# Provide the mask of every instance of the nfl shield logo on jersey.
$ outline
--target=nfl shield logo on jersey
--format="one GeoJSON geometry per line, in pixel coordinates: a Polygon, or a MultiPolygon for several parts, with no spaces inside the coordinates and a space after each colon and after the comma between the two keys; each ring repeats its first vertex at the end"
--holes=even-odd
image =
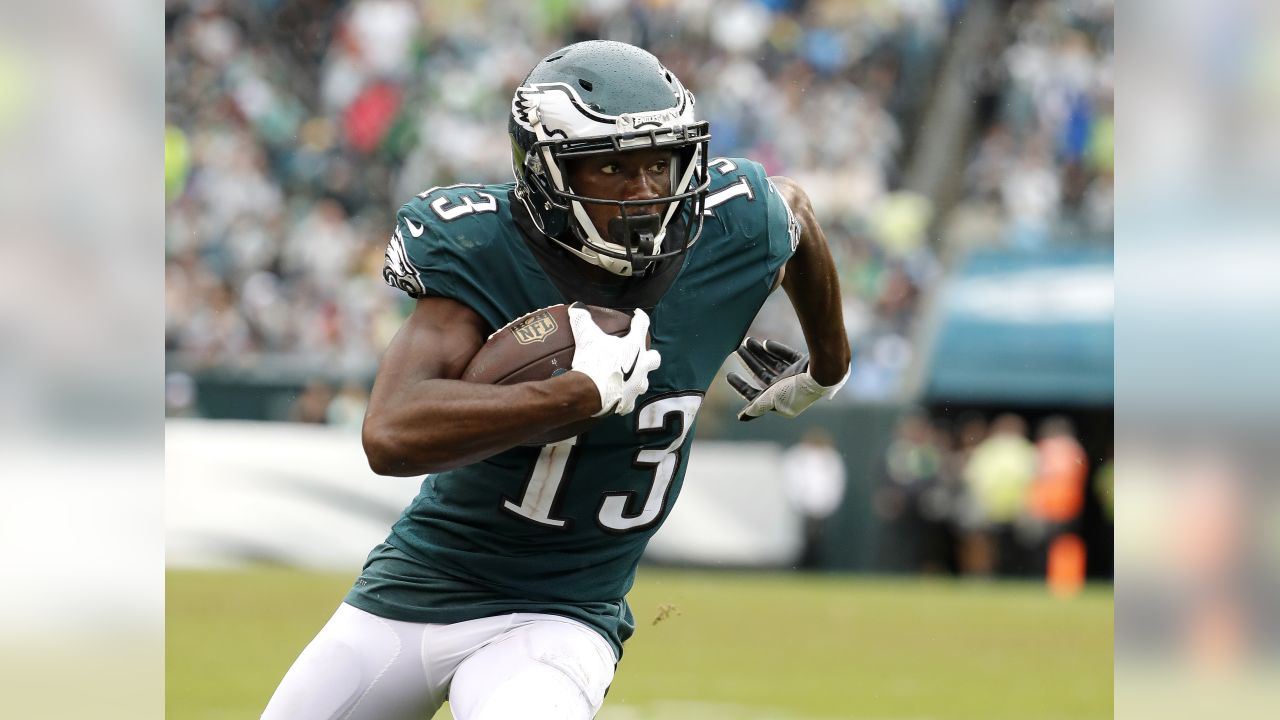
{"type": "Polygon", "coordinates": [[[558,327],[556,321],[549,312],[542,311],[535,314],[511,328],[519,344],[525,345],[535,342],[541,342],[557,331],[558,327]]]}

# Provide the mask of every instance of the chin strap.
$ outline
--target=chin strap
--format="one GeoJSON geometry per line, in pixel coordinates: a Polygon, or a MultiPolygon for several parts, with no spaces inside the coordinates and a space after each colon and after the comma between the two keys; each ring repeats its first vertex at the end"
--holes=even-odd
{"type": "MultiPolygon", "coordinates": [[[[630,261],[604,255],[593,250],[588,246],[576,246],[559,238],[547,235],[549,239],[582,260],[621,277],[629,277],[643,275],[653,264],[647,262],[637,271],[630,261]]],[[[656,229],[656,225],[660,222],[660,215],[635,216],[626,221],[621,218],[610,219],[609,231],[612,238],[620,238],[625,230],[637,230],[637,220],[642,221],[639,243],[640,251],[650,254],[658,251],[666,234],[665,229],[656,229]],[[646,237],[644,230],[650,230],[646,237]]],[[[602,242],[602,244],[615,246],[618,252],[624,252],[626,248],[616,243],[602,242]]]]}
{"type": "Polygon", "coordinates": [[[587,263],[603,269],[613,274],[624,277],[630,277],[634,274],[632,265],[627,261],[600,255],[593,251],[572,245],[554,237],[547,237],[561,247],[587,263]]]}

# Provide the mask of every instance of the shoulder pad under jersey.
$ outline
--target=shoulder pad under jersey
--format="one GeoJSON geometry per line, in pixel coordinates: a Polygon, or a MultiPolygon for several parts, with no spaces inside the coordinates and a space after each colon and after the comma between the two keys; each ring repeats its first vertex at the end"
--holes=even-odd
{"type": "Polygon", "coordinates": [[[396,226],[385,253],[383,276],[386,282],[416,298],[426,295],[448,295],[451,284],[450,276],[491,244],[503,241],[505,236],[501,216],[506,203],[509,185],[458,184],[432,188],[419,194],[401,207],[397,214],[396,226]]]}
{"type": "Polygon", "coordinates": [[[711,179],[704,212],[706,216],[705,222],[720,227],[728,236],[750,242],[762,237],[766,239],[769,257],[768,264],[771,272],[787,260],[798,246],[799,226],[791,209],[760,163],[744,158],[714,158],[708,162],[711,179]]]}

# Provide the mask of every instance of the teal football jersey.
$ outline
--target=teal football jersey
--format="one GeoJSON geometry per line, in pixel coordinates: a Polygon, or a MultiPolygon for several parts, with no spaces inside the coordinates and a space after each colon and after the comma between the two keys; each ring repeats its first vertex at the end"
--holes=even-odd
{"type": "MultiPolygon", "coordinates": [[[[720,158],[710,163],[712,179],[701,236],[691,247],[677,278],[650,313],[652,345],[663,356],[633,414],[607,417],[578,438],[539,448],[517,447],[468,466],[428,476],[384,543],[375,548],[346,602],[378,615],[405,621],[447,623],[512,612],[542,612],[574,617],[599,631],[620,652],[635,623],[625,600],[646,543],[667,516],[680,493],[698,411],[706,391],[726,357],[736,348],[768,295],[778,271],[794,250],[799,232],[795,219],[759,164],[749,160],[720,158]]],[[[441,295],[468,305],[495,329],[533,310],[577,299],[561,295],[534,257],[511,215],[511,184],[435,187],[402,206],[387,254],[384,279],[414,296],[441,295]]]]}

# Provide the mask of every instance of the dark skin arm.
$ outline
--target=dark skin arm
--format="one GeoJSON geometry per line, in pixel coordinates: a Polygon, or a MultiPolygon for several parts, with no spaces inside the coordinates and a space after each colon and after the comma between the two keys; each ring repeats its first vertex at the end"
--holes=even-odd
{"type": "Polygon", "coordinates": [[[810,353],[810,373],[817,382],[825,386],[835,385],[843,378],[850,365],[851,352],[843,320],[838,274],[823,231],[817,221],[808,194],[794,181],[782,175],[769,178],[791,208],[801,228],[798,247],[780,273],[780,282],[795,310],[810,353]]]}
{"type": "Polygon", "coordinates": [[[569,372],[548,380],[507,386],[468,383],[457,380],[472,357],[485,342],[489,330],[480,316],[463,304],[443,297],[420,298],[413,312],[392,341],[380,363],[363,424],[362,441],[371,469],[380,475],[411,476],[443,471],[488,457],[515,446],[542,431],[586,418],[600,410],[600,396],[593,382],[581,372],[569,372]]]}

